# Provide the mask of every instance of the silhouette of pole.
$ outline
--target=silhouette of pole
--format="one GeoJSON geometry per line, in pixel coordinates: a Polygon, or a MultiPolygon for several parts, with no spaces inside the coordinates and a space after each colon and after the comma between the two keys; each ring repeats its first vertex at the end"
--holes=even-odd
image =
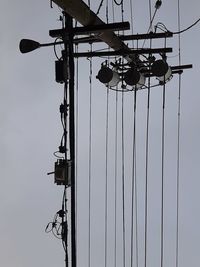
{"type": "MultiPolygon", "coordinates": [[[[68,67],[69,83],[69,139],[71,167],[71,265],[72,267],[76,267],[76,215],[75,206],[76,208],[75,197],[76,194],[75,189],[75,131],[74,100],[74,67],[73,44],[73,20],[71,16],[65,13],[65,25],[66,33],[64,37],[64,41],[66,57],[68,67]]],[[[67,88],[67,83],[66,86],[67,88]]]]}

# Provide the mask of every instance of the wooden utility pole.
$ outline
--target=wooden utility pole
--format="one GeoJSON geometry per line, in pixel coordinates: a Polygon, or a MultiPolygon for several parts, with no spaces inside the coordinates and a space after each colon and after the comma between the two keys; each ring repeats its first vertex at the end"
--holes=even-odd
{"type": "MultiPolygon", "coordinates": [[[[70,151],[72,163],[71,174],[71,266],[76,267],[76,233],[75,224],[76,220],[75,215],[75,209],[76,205],[75,200],[75,147],[74,137],[75,135],[74,126],[74,71],[73,38],[73,29],[68,37],[69,37],[69,45],[65,44],[65,48],[67,48],[69,52],[68,56],[70,73],[69,87],[70,109],[70,151]]],[[[89,8],[83,1],[79,0],[53,0],[53,2],[63,9],[66,14],[69,14],[66,16],[65,25],[66,29],[69,28],[73,28],[72,17],[84,26],[93,25],[106,25],[94,12],[92,12],[89,8]]],[[[119,37],[111,30],[102,31],[97,33],[96,37],[106,43],[110,47],[116,51],[121,50],[130,50],[119,37]]]]}

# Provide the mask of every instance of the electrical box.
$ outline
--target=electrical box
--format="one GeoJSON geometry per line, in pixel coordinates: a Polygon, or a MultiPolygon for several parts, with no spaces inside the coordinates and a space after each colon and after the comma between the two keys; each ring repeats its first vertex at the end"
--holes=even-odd
{"type": "Polygon", "coordinates": [[[61,59],[62,60],[59,60],[55,61],[55,79],[57,83],[61,83],[61,84],[67,81],[68,79],[68,67],[67,62],[61,59]]]}
{"type": "Polygon", "coordinates": [[[64,64],[63,60],[59,60],[55,61],[55,74],[56,82],[60,83],[64,83],[64,64]]]}
{"type": "Polygon", "coordinates": [[[70,160],[58,159],[57,162],[55,162],[54,182],[58,185],[65,185],[69,187],[71,184],[71,162],[70,160]]]}

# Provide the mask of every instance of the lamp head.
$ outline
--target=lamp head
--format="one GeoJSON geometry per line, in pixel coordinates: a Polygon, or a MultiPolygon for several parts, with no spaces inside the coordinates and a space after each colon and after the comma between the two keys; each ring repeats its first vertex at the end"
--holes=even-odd
{"type": "Polygon", "coordinates": [[[111,70],[110,68],[106,66],[102,66],[98,73],[99,74],[95,77],[101,82],[111,87],[117,86],[118,82],[119,84],[120,79],[119,75],[115,70],[111,70]]]}
{"type": "Polygon", "coordinates": [[[21,53],[27,53],[32,51],[40,47],[40,43],[33,40],[27,39],[23,39],[20,41],[19,48],[21,53]]]}
{"type": "Polygon", "coordinates": [[[172,72],[170,67],[167,63],[167,62],[161,59],[159,60],[157,60],[152,64],[151,69],[153,75],[155,75],[162,85],[163,84],[164,84],[172,78],[172,72]]]}
{"type": "Polygon", "coordinates": [[[143,87],[145,83],[145,79],[144,75],[134,68],[132,68],[128,70],[124,75],[124,81],[125,81],[127,85],[134,86],[135,86],[136,89],[139,89],[143,87]]]}
{"type": "Polygon", "coordinates": [[[139,71],[135,70],[137,69],[132,68],[128,70],[124,75],[124,80],[126,83],[127,84],[131,86],[136,85],[138,83],[140,79],[140,75],[139,71]]]}
{"type": "Polygon", "coordinates": [[[167,62],[161,59],[155,61],[154,62],[151,67],[151,70],[154,76],[155,75],[157,77],[161,77],[165,75],[168,71],[169,66],[168,66],[167,62]]]}

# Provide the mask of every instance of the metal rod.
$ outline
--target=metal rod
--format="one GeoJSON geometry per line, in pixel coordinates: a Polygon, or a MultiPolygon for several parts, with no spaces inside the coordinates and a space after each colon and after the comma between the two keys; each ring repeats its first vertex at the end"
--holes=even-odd
{"type": "Polygon", "coordinates": [[[188,64],[186,65],[174,66],[170,66],[172,70],[177,70],[184,69],[188,69],[193,68],[193,65],[192,64],[188,64]]]}
{"type": "MultiPolygon", "coordinates": [[[[173,33],[169,32],[165,32],[167,33],[156,33],[142,34],[128,35],[118,36],[120,40],[125,41],[137,40],[150,39],[168,38],[169,38],[173,37],[173,33]]],[[[86,43],[91,42],[89,43],[103,42],[96,36],[89,36],[87,37],[74,39],[74,43],[86,43]]]]}
{"type": "MultiPolygon", "coordinates": [[[[91,25],[80,27],[74,27],[72,30],[74,35],[82,35],[94,33],[99,33],[103,31],[107,31],[110,30],[115,31],[124,30],[128,30],[130,29],[130,25],[129,22],[122,22],[118,23],[103,24],[97,25],[91,25]]],[[[65,33],[66,29],[55,29],[49,31],[49,35],[54,38],[57,37],[62,37],[65,33]]]]}
{"type": "Polygon", "coordinates": [[[164,53],[168,53],[172,52],[172,48],[154,48],[152,49],[148,49],[130,50],[123,50],[115,51],[97,52],[86,52],[74,53],[74,57],[93,57],[110,56],[120,56],[131,55],[148,54],[155,54],[164,53]]]}
{"type": "Polygon", "coordinates": [[[56,45],[61,44],[63,44],[63,41],[58,41],[60,42],[56,42],[48,43],[40,44],[39,48],[40,47],[44,47],[56,45]]]}
{"type": "Polygon", "coordinates": [[[119,23],[115,23],[95,25],[90,25],[82,27],[75,27],[73,31],[75,35],[80,34],[86,34],[97,33],[108,30],[117,31],[124,30],[128,30],[130,29],[130,25],[129,22],[121,22],[119,23]]]}

